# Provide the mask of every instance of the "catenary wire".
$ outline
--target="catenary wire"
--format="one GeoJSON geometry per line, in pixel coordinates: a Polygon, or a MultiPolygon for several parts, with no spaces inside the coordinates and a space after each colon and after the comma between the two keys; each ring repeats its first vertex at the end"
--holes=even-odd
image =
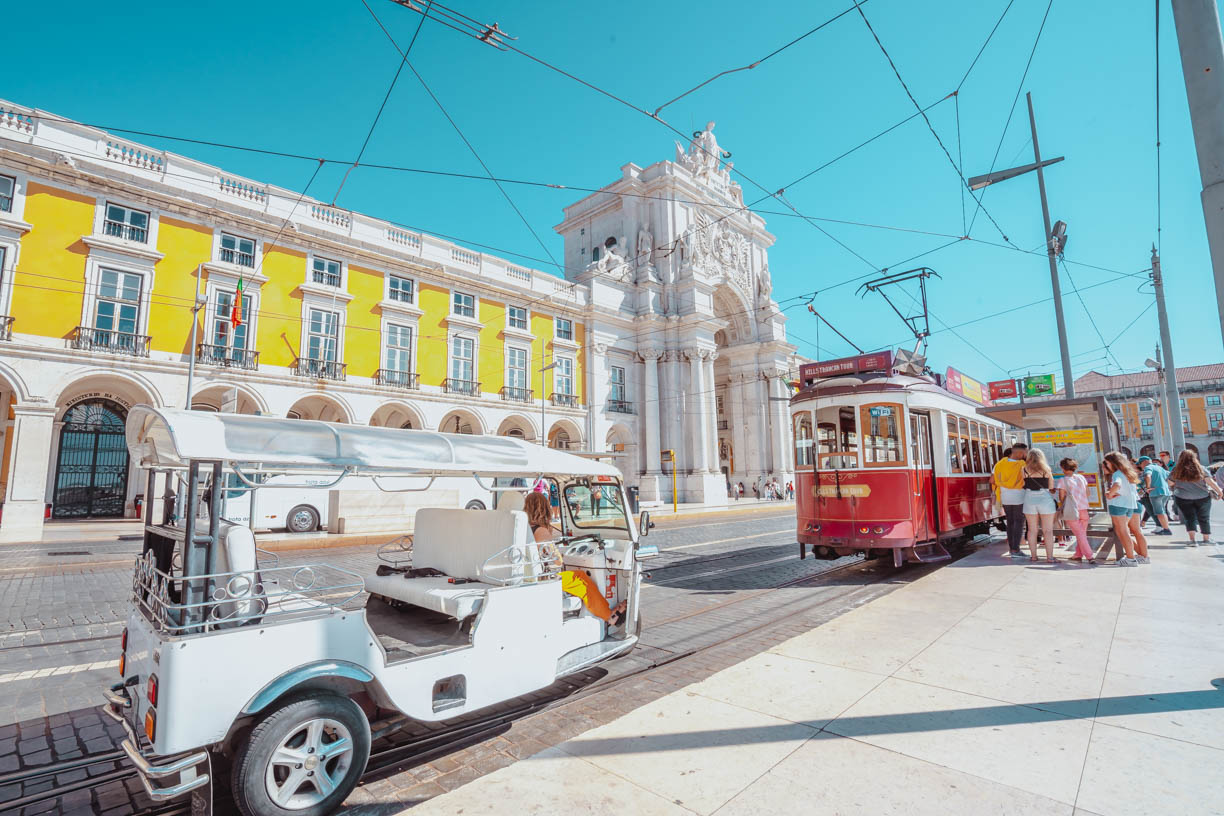
{"type": "Polygon", "coordinates": [[[997,31],[1003,20],[1014,3],[1014,0],[1008,0],[1007,4],[1000,15],[957,86],[956,90],[959,91],[963,86],[997,31]]]}
{"type": "Polygon", "coordinates": [[[1114,355],[1110,346],[1106,341],[1091,311],[1087,305],[1075,282],[1071,271],[1065,263],[1062,264],[1063,271],[1067,274],[1068,280],[1093,328],[1108,355],[1112,358],[1114,364],[1121,370],[1123,367],[1114,355]]]}

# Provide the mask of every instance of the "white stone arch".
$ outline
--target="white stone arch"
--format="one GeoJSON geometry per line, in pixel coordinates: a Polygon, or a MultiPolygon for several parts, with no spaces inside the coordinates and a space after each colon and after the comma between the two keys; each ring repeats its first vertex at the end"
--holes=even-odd
{"type": "Polygon", "coordinates": [[[369,425],[374,426],[400,428],[423,429],[425,426],[423,417],[419,410],[410,404],[399,400],[388,400],[378,406],[370,418],[369,425]]]}
{"type": "Polygon", "coordinates": [[[527,441],[538,441],[538,428],[528,417],[521,414],[516,413],[508,416],[500,423],[497,432],[497,436],[516,436],[527,441]]]}
{"type": "Polygon", "coordinates": [[[567,449],[576,449],[581,450],[583,446],[583,439],[581,429],[573,420],[562,418],[553,422],[548,433],[548,447],[561,447],[567,449]]]}
{"type": "Polygon", "coordinates": [[[64,384],[56,395],[53,401],[60,409],[56,419],[62,419],[65,403],[83,394],[93,391],[110,394],[119,397],[118,402],[127,403],[126,407],[142,403],[148,404],[159,408],[165,406],[165,401],[154,383],[139,373],[112,369],[105,370],[80,368],[69,373],[63,380],[64,384]]]}
{"type": "MultiPolygon", "coordinates": [[[[19,402],[24,402],[29,400],[30,396],[30,391],[24,380],[16,370],[2,360],[0,360],[0,381],[11,389],[19,402]]],[[[7,419],[7,414],[5,414],[5,419],[7,419]]]]}
{"type": "Polygon", "coordinates": [[[291,405],[285,416],[296,418],[317,420],[347,424],[353,424],[353,413],[351,408],[344,399],[332,393],[306,393],[299,396],[291,405]]]}
{"type": "Polygon", "coordinates": [[[613,454],[613,462],[626,478],[637,476],[637,445],[634,431],[627,425],[623,423],[616,423],[608,429],[605,439],[605,450],[613,454]]]}
{"type": "Polygon", "coordinates": [[[239,393],[237,413],[244,414],[257,414],[266,415],[270,413],[267,403],[259,392],[245,385],[220,381],[211,381],[201,385],[192,396],[191,407],[206,410],[220,410],[224,394],[232,389],[237,389],[239,393]]]}
{"type": "Polygon", "coordinates": [[[725,283],[716,287],[712,296],[714,316],[727,322],[723,331],[727,340],[727,345],[732,345],[755,341],[756,337],[755,323],[752,306],[738,289],[725,283]]]}
{"type": "Polygon", "coordinates": [[[473,410],[465,408],[453,409],[445,415],[439,425],[437,431],[445,433],[463,433],[477,435],[485,435],[487,427],[482,417],[473,410]]]}

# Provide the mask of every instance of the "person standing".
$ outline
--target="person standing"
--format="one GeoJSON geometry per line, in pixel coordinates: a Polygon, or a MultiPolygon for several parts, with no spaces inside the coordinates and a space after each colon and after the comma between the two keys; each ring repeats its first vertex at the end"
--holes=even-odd
{"type": "Polygon", "coordinates": [[[1022,507],[1027,526],[1027,541],[1031,561],[1036,562],[1038,558],[1038,544],[1037,540],[1039,529],[1046,549],[1046,563],[1056,563],[1053,523],[1057,508],[1053,493],[1053,475],[1041,449],[1031,449],[1028,454],[1022,469],[1024,496],[1022,507]]]}
{"type": "Polygon", "coordinates": [[[1070,560],[1081,564],[1086,559],[1089,564],[1096,564],[1094,554],[1087,536],[1087,526],[1089,522],[1087,487],[1087,479],[1082,475],[1077,473],[1078,467],[1077,461],[1069,457],[1061,460],[1059,464],[1063,474],[1059,487],[1059,496],[1062,503],[1062,517],[1075,537],[1076,547],[1075,554],[1070,560]]]}
{"type": "Polygon", "coordinates": [[[1145,497],[1148,506],[1160,529],[1154,535],[1173,535],[1168,523],[1167,506],[1171,494],[1168,482],[1168,473],[1162,465],[1152,461],[1148,456],[1141,456],[1137,462],[1141,470],[1141,486],[1147,492],[1145,497]]]}
{"type": "Polygon", "coordinates": [[[1025,519],[1023,506],[1025,497],[1022,472],[1028,452],[1027,444],[1018,442],[1005,452],[1006,456],[995,465],[991,478],[991,485],[999,492],[999,500],[1003,507],[1006,523],[1007,540],[1009,551],[1007,555],[1011,557],[1019,557],[1023,555],[1020,545],[1024,534],[1025,519]]]}
{"type": "Polygon", "coordinates": [[[1207,470],[1203,468],[1194,452],[1187,449],[1182,452],[1169,478],[1172,488],[1172,493],[1187,530],[1191,547],[1197,547],[1196,532],[1201,531],[1204,545],[1210,543],[1210,510],[1212,497],[1220,498],[1221,490],[1211,478],[1207,470]]]}
{"type": "MultiPolygon", "coordinates": [[[[1139,482],[1139,476],[1125,456],[1118,451],[1110,451],[1103,459],[1103,469],[1109,485],[1105,494],[1107,506],[1116,536],[1126,554],[1117,560],[1117,566],[1136,567],[1140,562],[1136,555],[1137,539],[1143,537],[1139,526],[1137,486],[1139,482]],[[1131,535],[1138,530],[1138,537],[1131,535]]],[[[1146,541],[1143,538],[1142,563],[1148,563],[1146,541]]]]}

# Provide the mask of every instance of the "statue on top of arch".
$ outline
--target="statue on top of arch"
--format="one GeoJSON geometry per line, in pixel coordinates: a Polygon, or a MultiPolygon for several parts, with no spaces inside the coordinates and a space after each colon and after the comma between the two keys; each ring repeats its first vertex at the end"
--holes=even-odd
{"type": "Polygon", "coordinates": [[[676,163],[688,169],[694,177],[718,188],[740,201],[740,186],[730,179],[731,162],[722,163],[731,157],[731,153],[723,150],[714,135],[715,121],[709,121],[703,131],[695,131],[687,149],[679,142],[675,142],[676,150],[676,163]]]}

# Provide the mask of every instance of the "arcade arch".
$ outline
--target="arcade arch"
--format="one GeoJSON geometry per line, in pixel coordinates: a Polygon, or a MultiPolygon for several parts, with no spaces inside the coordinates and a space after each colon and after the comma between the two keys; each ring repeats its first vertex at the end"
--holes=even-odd
{"type": "Polygon", "coordinates": [[[424,423],[419,412],[413,407],[397,400],[381,404],[371,417],[369,423],[372,426],[419,430],[424,428],[424,423]]]}
{"type": "Polygon", "coordinates": [[[241,414],[268,414],[267,406],[258,393],[243,386],[224,384],[207,385],[196,391],[192,398],[192,410],[221,411],[225,406],[228,394],[233,391],[237,391],[237,405],[234,412],[241,414]]]}
{"type": "Polygon", "coordinates": [[[502,421],[497,432],[497,436],[508,436],[535,442],[538,437],[535,427],[526,417],[518,414],[512,414],[502,421]]]}
{"type": "Polygon", "coordinates": [[[549,431],[547,439],[549,447],[560,449],[582,449],[582,437],[580,428],[573,422],[567,419],[562,419],[554,422],[549,431]]]}
{"type": "Polygon", "coordinates": [[[471,411],[463,409],[456,409],[447,414],[439,424],[438,432],[474,435],[482,435],[486,432],[484,424],[479,416],[471,411]]]}
{"type": "Polygon", "coordinates": [[[337,398],[323,394],[313,394],[298,399],[291,407],[287,413],[287,418],[316,420],[348,424],[352,424],[352,415],[347,406],[337,398]]]}

